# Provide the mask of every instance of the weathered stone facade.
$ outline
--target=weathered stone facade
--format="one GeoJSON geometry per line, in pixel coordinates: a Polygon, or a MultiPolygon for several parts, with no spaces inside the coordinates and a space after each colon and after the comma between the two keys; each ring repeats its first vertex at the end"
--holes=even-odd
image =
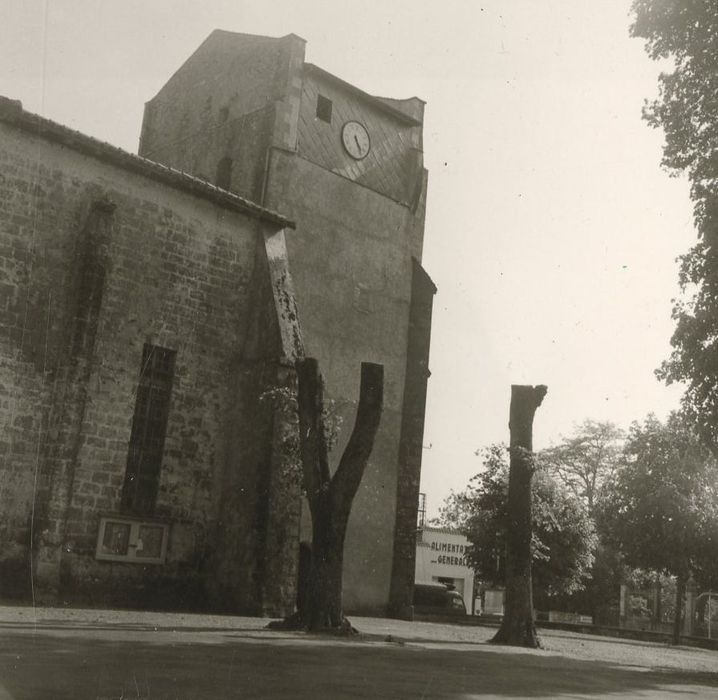
{"type": "MultiPolygon", "coordinates": [[[[318,359],[338,423],[353,424],[362,361],[384,364],[384,413],[374,449],[352,511],[345,550],[345,608],[350,611],[409,614],[434,285],[421,267],[427,175],[422,158],[423,102],[373,97],[304,61],[304,40],[292,35],[278,39],[214,32],[146,106],[139,158],[23,111],[19,104],[0,98],[0,508],[0,596],[33,594],[38,600],[286,614],[294,607],[300,539],[309,539],[300,493],[294,360],[305,353],[318,359]],[[342,138],[347,121],[363,124],[372,142],[361,158],[351,157],[342,138]]],[[[334,453],[341,454],[350,431],[343,430],[334,453]]]]}
{"type": "Polygon", "coordinates": [[[299,481],[281,477],[294,453],[283,450],[286,433],[295,429],[292,417],[270,403],[258,409],[258,395],[279,384],[294,389],[293,360],[300,342],[286,308],[291,302],[283,232],[292,222],[237,197],[24,112],[18,103],[3,100],[0,113],[0,352],[0,447],[2,534],[0,541],[0,595],[27,595],[31,583],[39,600],[140,605],[154,607],[222,607],[285,612],[293,608],[293,586],[272,590],[256,583],[275,570],[291,582],[297,547],[299,481]],[[95,556],[101,516],[127,513],[121,502],[144,347],[169,348],[176,356],[156,504],[140,521],[169,523],[166,561],[161,565],[99,561],[95,556]],[[231,556],[243,561],[242,577],[228,582],[222,575],[224,562],[231,556]],[[229,531],[222,518],[241,510],[241,527],[229,531]],[[266,516],[279,502],[283,518],[266,516]],[[232,489],[238,472],[245,488],[232,489]]]}
{"type": "MultiPolygon", "coordinates": [[[[215,31],[147,105],[139,154],[181,170],[207,177],[294,219],[298,228],[287,244],[307,355],[318,358],[328,393],[345,425],[352,425],[362,360],[385,365],[385,408],[375,447],[353,508],[346,541],[344,599],[346,609],[406,615],[410,606],[414,571],[416,515],[421,459],[433,285],[421,266],[427,179],[422,156],[423,102],[416,98],[400,100],[373,97],[304,60],[304,41],[292,34],[278,39],[215,31]],[[353,158],[342,143],[343,127],[349,121],[361,123],[369,135],[370,148],[363,158],[353,158]]],[[[340,455],[348,436],[344,430],[333,454],[340,455]]],[[[309,540],[306,508],[302,539],[309,540]]]]}

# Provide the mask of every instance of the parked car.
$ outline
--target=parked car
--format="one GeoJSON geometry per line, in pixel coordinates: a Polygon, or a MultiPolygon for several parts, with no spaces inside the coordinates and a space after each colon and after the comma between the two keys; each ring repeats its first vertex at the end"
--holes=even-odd
{"type": "Polygon", "coordinates": [[[428,613],[448,615],[467,615],[466,607],[462,596],[448,585],[439,583],[422,583],[414,585],[413,605],[416,613],[428,613]]]}

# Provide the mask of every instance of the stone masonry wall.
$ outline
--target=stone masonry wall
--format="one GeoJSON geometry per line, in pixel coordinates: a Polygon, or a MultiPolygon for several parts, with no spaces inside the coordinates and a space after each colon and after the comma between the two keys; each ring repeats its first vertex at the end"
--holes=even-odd
{"type": "MultiPolygon", "coordinates": [[[[231,188],[243,193],[246,183],[234,175],[251,171],[262,180],[251,182],[251,193],[261,192],[261,204],[281,211],[297,222],[297,231],[286,241],[307,357],[317,357],[326,380],[326,392],[343,427],[333,457],[340,455],[353,425],[362,361],[380,362],[385,366],[385,407],[376,444],[353,508],[345,547],[344,602],[346,610],[385,613],[389,604],[392,569],[394,550],[395,525],[405,530],[422,454],[414,454],[417,432],[411,438],[412,458],[399,470],[403,412],[408,411],[413,426],[424,409],[417,405],[407,406],[415,394],[405,389],[412,289],[412,258],[421,258],[427,180],[421,149],[421,125],[410,120],[423,116],[422,101],[384,101],[412,118],[407,120],[318,69],[303,63],[304,42],[292,35],[278,39],[214,32],[147,106],[141,153],[211,179],[213,165],[225,156],[233,159],[231,188]],[[273,133],[254,150],[241,150],[242,133],[233,142],[229,128],[217,125],[261,115],[271,107],[274,112],[273,133]],[[350,158],[341,144],[341,126],[352,118],[367,124],[372,140],[372,153],[360,162],[350,158]],[[317,94],[332,99],[334,114],[331,125],[316,117],[317,94]]],[[[241,375],[242,396],[259,395],[271,385],[273,368],[253,369],[246,358],[241,375]]],[[[247,568],[236,555],[223,568],[222,582],[246,575],[247,568]]],[[[230,472],[234,492],[260,483],[246,472],[230,472]]],[[[250,443],[239,430],[232,438],[237,451],[250,443]]],[[[234,507],[228,517],[246,523],[251,516],[234,507]]],[[[271,461],[254,443],[253,464],[271,461]]],[[[235,405],[238,423],[248,406],[235,405]]],[[[308,539],[305,508],[302,536],[308,539]]]]}
{"type": "Polygon", "coordinates": [[[430,375],[429,360],[433,298],[436,287],[418,262],[413,259],[412,292],[409,325],[409,337],[407,357],[398,470],[398,480],[402,487],[397,492],[393,563],[389,612],[394,617],[411,619],[412,612],[415,569],[417,518],[424,431],[424,422],[428,379],[430,375]]]}
{"type": "MultiPolygon", "coordinates": [[[[233,399],[230,393],[248,318],[248,289],[254,266],[257,235],[263,229],[257,220],[184,193],[0,123],[0,465],[0,536],[0,595],[27,593],[30,568],[30,534],[35,534],[35,583],[61,598],[162,607],[208,605],[204,595],[227,456],[228,409],[233,399]],[[170,348],[178,352],[155,517],[172,524],[166,565],[160,566],[96,561],[94,555],[100,515],[118,511],[144,342],[170,348]],[[87,357],[84,404],[76,406],[79,432],[75,459],[60,460],[56,445],[58,415],[74,356],[68,349],[68,329],[77,323],[77,267],[82,255],[81,234],[95,202],[111,202],[114,209],[107,233],[109,239],[94,338],[87,357]],[[63,497],[53,476],[60,467],[69,486],[64,511],[49,512],[46,504],[63,497]]],[[[256,494],[246,493],[242,504],[249,512],[256,507],[256,494]]]]}
{"type": "Polygon", "coordinates": [[[346,540],[344,564],[344,606],[349,611],[384,613],[389,599],[397,487],[397,468],[411,297],[411,241],[402,232],[407,222],[407,208],[367,188],[363,188],[308,161],[276,149],[271,156],[267,205],[278,205],[298,222],[296,232],[287,243],[307,356],[317,358],[326,383],[325,392],[342,423],[339,440],[332,453],[334,467],[345,446],[354,423],[362,360],[384,364],[384,409],[376,443],[352,508],[346,540]]]}
{"type": "Polygon", "coordinates": [[[232,374],[234,400],[229,408],[228,459],[222,482],[222,494],[210,586],[211,595],[221,609],[229,611],[240,610],[257,614],[287,615],[294,612],[300,500],[300,467],[298,463],[296,406],[292,398],[296,393],[296,374],[293,361],[302,350],[288,272],[282,262],[286,257],[283,232],[258,241],[256,262],[251,287],[251,318],[236,369],[232,374]],[[276,314],[278,297],[288,318],[276,314]],[[263,319],[277,317],[282,322],[267,324],[263,319]],[[253,494],[254,508],[247,508],[248,495],[253,494]],[[272,247],[269,265],[267,246],[272,247]],[[276,355],[276,348],[282,348],[280,355],[276,355]]]}
{"type": "Polygon", "coordinates": [[[282,102],[287,86],[287,66],[292,48],[298,39],[290,36],[285,40],[215,31],[211,35],[146,106],[139,154],[214,183],[221,158],[230,158],[232,163],[230,184],[227,188],[255,201],[261,201],[267,149],[272,144],[276,116],[284,111],[282,102]]]}

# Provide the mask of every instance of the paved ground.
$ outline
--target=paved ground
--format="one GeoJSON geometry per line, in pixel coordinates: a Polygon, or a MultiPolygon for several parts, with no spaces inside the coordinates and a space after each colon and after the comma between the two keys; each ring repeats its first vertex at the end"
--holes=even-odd
{"type": "Polygon", "coordinates": [[[0,700],[128,700],[205,700],[214,698],[329,699],[379,698],[388,700],[419,699],[471,700],[478,698],[718,698],[718,656],[715,652],[545,630],[542,634],[545,649],[538,651],[489,646],[486,642],[495,631],[487,628],[355,618],[351,621],[364,633],[358,640],[317,639],[303,634],[268,631],[260,619],[105,611],[11,608],[0,607],[0,700]]]}

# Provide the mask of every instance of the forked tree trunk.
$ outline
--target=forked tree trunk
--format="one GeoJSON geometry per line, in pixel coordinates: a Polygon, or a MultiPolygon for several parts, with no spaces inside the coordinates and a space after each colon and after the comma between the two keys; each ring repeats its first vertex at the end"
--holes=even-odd
{"type": "Polygon", "coordinates": [[[298,397],[300,432],[300,450],[305,487],[311,513],[313,533],[311,559],[306,609],[299,611],[299,624],[313,631],[352,629],[343,616],[342,589],[343,550],[347,524],[353,500],[359,486],[374,443],[380,420],[383,402],[383,365],[362,363],[360,393],[354,429],[334,475],[330,477],[327,442],[324,421],[323,381],[316,360],[308,358],[298,361],[298,397]]]}
{"type": "Polygon", "coordinates": [[[310,571],[308,605],[306,625],[309,630],[320,630],[326,628],[340,628],[344,625],[342,599],[343,551],[346,525],[336,521],[343,519],[339,514],[333,514],[329,499],[319,496],[311,507],[313,532],[312,541],[312,565],[310,571]]]}
{"type": "Polygon", "coordinates": [[[547,391],[545,386],[526,386],[512,385],[510,412],[510,463],[508,501],[508,517],[505,608],[501,627],[492,640],[493,643],[537,648],[541,645],[536,632],[533,616],[531,565],[532,515],[531,496],[531,485],[534,469],[532,449],[532,428],[535,411],[540,406],[547,391]]]}
{"type": "Polygon", "coordinates": [[[681,629],[683,613],[683,601],[686,590],[686,576],[682,574],[677,575],[676,588],[675,611],[673,623],[672,643],[676,645],[680,644],[681,629]]]}

